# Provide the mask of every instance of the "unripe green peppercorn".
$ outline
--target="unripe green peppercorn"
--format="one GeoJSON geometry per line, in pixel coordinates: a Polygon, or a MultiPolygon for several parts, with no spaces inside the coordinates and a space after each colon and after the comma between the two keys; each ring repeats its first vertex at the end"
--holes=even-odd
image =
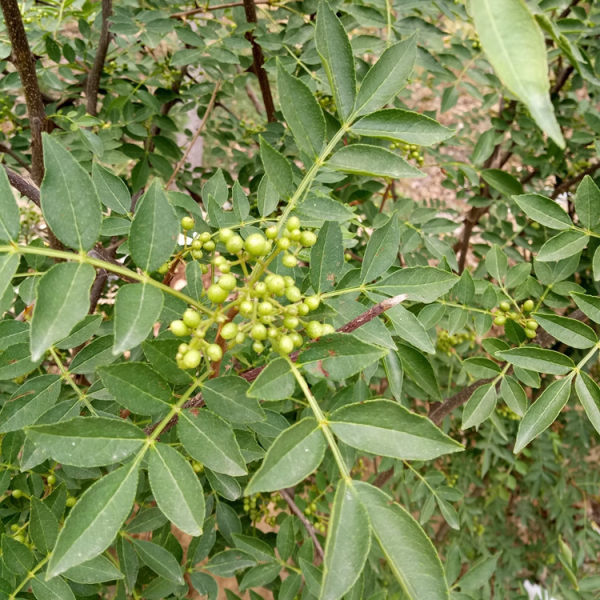
{"type": "Polygon", "coordinates": [[[268,240],[269,239],[275,239],[277,236],[277,227],[275,226],[270,226],[265,230],[265,234],[268,240]]]}
{"type": "Polygon", "coordinates": [[[235,235],[228,240],[227,240],[226,244],[226,248],[229,253],[234,254],[238,254],[242,250],[244,246],[244,241],[239,235],[235,235]]]}
{"type": "Polygon", "coordinates": [[[313,339],[320,338],[323,334],[323,328],[320,322],[316,321],[310,321],[306,327],[306,334],[313,339]]]}
{"type": "Polygon", "coordinates": [[[261,233],[254,233],[249,236],[245,241],[244,246],[245,250],[252,256],[257,257],[264,256],[268,252],[268,248],[266,240],[261,233]]]}
{"type": "Polygon", "coordinates": [[[252,328],[250,332],[250,336],[255,340],[259,341],[263,340],[267,338],[267,329],[263,324],[257,323],[252,328]]]}
{"type": "Polygon", "coordinates": [[[213,252],[216,246],[214,241],[210,240],[203,244],[203,248],[208,252],[213,252]]]}
{"type": "Polygon", "coordinates": [[[237,283],[236,279],[234,275],[227,273],[229,274],[222,274],[218,281],[218,285],[225,290],[230,291],[235,288],[237,283]]]}
{"type": "Polygon", "coordinates": [[[289,316],[290,317],[286,317],[283,321],[283,325],[288,329],[294,329],[298,327],[299,325],[299,320],[297,317],[289,316]]]}
{"type": "Polygon", "coordinates": [[[195,223],[194,219],[190,216],[186,216],[181,219],[181,225],[182,229],[187,230],[185,231],[190,230],[194,227],[195,223]]]}
{"type": "Polygon", "coordinates": [[[499,306],[500,308],[503,312],[507,312],[510,311],[511,307],[511,304],[507,301],[502,301],[499,306]]]}
{"type": "Polygon", "coordinates": [[[285,291],[285,281],[283,277],[279,275],[273,275],[268,277],[265,281],[267,287],[270,292],[276,295],[283,295],[285,291]]]}
{"type": "Polygon", "coordinates": [[[300,291],[296,286],[288,287],[285,293],[287,299],[291,302],[298,302],[302,299],[302,295],[300,291]]]}
{"type": "Polygon", "coordinates": [[[531,319],[529,319],[526,324],[526,328],[531,330],[536,331],[539,325],[535,320],[531,319]]]}
{"type": "Polygon", "coordinates": [[[186,336],[190,334],[189,327],[181,320],[175,320],[170,323],[169,329],[175,336],[180,337],[186,336]]]}
{"type": "Polygon", "coordinates": [[[292,268],[296,266],[298,261],[296,257],[292,254],[286,253],[282,258],[282,263],[285,267],[292,268]]]}
{"type": "Polygon", "coordinates": [[[317,237],[315,233],[311,231],[303,231],[300,238],[301,245],[308,247],[312,247],[316,243],[317,237]]]}
{"type": "Polygon", "coordinates": [[[12,491],[12,497],[14,497],[16,499],[23,497],[24,493],[23,491],[19,489],[16,489],[12,491]]]}
{"type": "Polygon", "coordinates": [[[319,307],[320,303],[320,297],[317,295],[313,295],[306,298],[305,298],[304,302],[308,307],[311,311],[315,310],[319,307]]]}
{"type": "Polygon", "coordinates": [[[184,356],[182,360],[183,367],[187,369],[193,369],[198,367],[202,359],[202,355],[199,351],[194,349],[190,349],[184,356]]]}
{"type": "Polygon", "coordinates": [[[260,354],[264,349],[264,345],[259,341],[255,341],[252,345],[252,349],[258,354],[260,354]]]}
{"type": "Polygon", "coordinates": [[[277,244],[278,248],[282,250],[286,250],[290,247],[291,243],[291,242],[287,237],[283,237],[277,240],[277,244]]]}
{"type": "Polygon", "coordinates": [[[505,325],[507,320],[505,315],[499,314],[494,318],[494,324],[498,326],[503,326],[505,325]]]}
{"type": "Polygon", "coordinates": [[[243,316],[247,317],[251,315],[253,311],[253,303],[247,300],[245,300],[240,303],[239,308],[239,313],[243,316]]]}
{"type": "Polygon", "coordinates": [[[294,344],[292,339],[289,335],[284,335],[278,340],[278,344],[277,344],[279,352],[286,355],[292,352],[294,348],[294,344]]]}
{"type": "Polygon", "coordinates": [[[217,362],[221,359],[223,355],[221,347],[217,344],[210,344],[206,349],[206,354],[209,359],[213,362],[217,362]]]}
{"type": "Polygon", "coordinates": [[[219,232],[219,240],[223,242],[226,242],[231,239],[234,235],[233,231],[231,229],[225,228],[226,229],[221,229],[219,232]]]}
{"type": "Polygon", "coordinates": [[[296,216],[291,216],[286,223],[286,230],[291,231],[300,227],[300,219],[296,216]]]}
{"type": "Polygon", "coordinates": [[[53,486],[56,482],[56,476],[52,473],[47,476],[47,481],[48,485],[53,486]]]}
{"type": "Polygon", "coordinates": [[[536,337],[536,331],[528,328],[526,328],[525,331],[526,336],[530,339],[532,339],[536,337]]]}
{"type": "Polygon", "coordinates": [[[324,323],[322,327],[322,334],[323,336],[331,334],[335,332],[335,330],[334,326],[328,323],[324,323]]]}
{"type": "Polygon", "coordinates": [[[211,235],[209,232],[205,231],[200,234],[199,239],[204,243],[205,243],[211,240],[211,235]]]}
{"type": "Polygon", "coordinates": [[[259,315],[263,316],[267,315],[271,315],[274,311],[274,306],[268,301],[263,301],[258,304],[257,311],[259,315]]]}
{"type": "Polygon", "coordinates": [[[221,287],[217,284],[212,284],[207,291],[207,295],[210,301],[216,304],[221,304],[228,298],[229,292],[221,287]]]}
{"type": "Polygon", "coordinates": [[[66,500],[66,506],[68,507],[72,507],[76,504],[77,500],[77,498],[73,496],[69,496],[66,500]]]}
{"type": "Polygon", "coordinates": [[[524,312],[530,312],[534,310],[535,304],[532,299],[529,299],[523,303],[523,307],[522,308],[524,312]]]}
{"type": "Polygon", "coordinates": [[[183,317],[183,321],[186,326],[190,328],[195,329],[201,322],[201,316],[195,309],[189,308],[184,311],[183,317]]]}
{"type": "Polygon", "coordinates": [[[197,238],[193,240],[191,246],[193,250],[201,250],[202,248],[202,241],[198,238],[197,238]]]}
{"type": "Polygon", "coordinates": [[[238,332],[238,328],[237,323],[229,322],[224,324],[221,330],[221,337],[226,340],[229,340],[235,338],[238,332]]]}

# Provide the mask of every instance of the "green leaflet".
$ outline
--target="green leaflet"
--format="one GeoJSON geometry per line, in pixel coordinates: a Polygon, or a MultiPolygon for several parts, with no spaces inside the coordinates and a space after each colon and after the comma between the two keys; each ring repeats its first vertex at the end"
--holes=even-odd
{"type": "Polygon", "coordinates": [[[490,383],[481,386],[476,389],[471,396],[463,409],[462,422],[461,428],[466,429],[479,426],[483,422],[491,415],[495,408],[497,399],[495,384],[490,383]]]}
{"type": "Polygon", "coordinates": [[[158,319],[163,306],[163,293],[158,289],[148,284],[138,283],[125,285],[119,288],[116,296],[115,305],[114,345],[112,351],[113,355],[117,355],[138,345],[151,333],[153,325],[158,319]]]}
{"type": "Polygon", "coordinates": [[[327,444],[316,420],[310,416],[298,422],[282,432],[269,448],[260,468],[253,474],[243,494],[247,496],[260,492],[269,492],[296,485],[316,469],[322,461],[327,444]]]}
{"type": "Polygon", "coordinates": [[[537,124],[561,148],[565,148],[565,142],[555,116],[549,93],[550,88],[545,44],[543,35],[530,11],[523,0],[470,0],[469,9],[483,48],[489,60],[500,79],[527,107],[537,124]]]}
{"type": "Polygon", "coordinates": [[[299,79],[289,74],[277,60],[277,87],[281,106],[285,119],[300,150],[313,158],[319,155],[325,143],[325,119],[321,108],[310,89],[299,79]]]}
{"type": "Polygon", "coordinates": [[[97,191],[101,202],[112,211],[121,214],[128,214],[131,209],[131,196],[127,187],[122,179],[98,164],[94,162],[92,168],[92,179],[97,191]]]}
{"type": "Polygon", "coordinates": [[[204,464],[213,471],[233,476],[245,475],[247,471],[239,446],[232,429],[226,421],[207,409],[202,409],[196,415],[187,410],[182,411],[177,425],[179,438],[187,451],[194,458],[204,464]]]}
{"type": "Polygon", "coordinates": [[[356,96],[356,79],[354,59],[347,34],[341,22],[329,6],[326,1],[320,1],[317,13],[315,40],[317,50],[320,56],[330,84],[338,113],[343,122],[353,113],[356,96]]]}
{"type": "Polygon", "coordinates": [[[401,231],[398,219],[394,214],[384,226],[375,230],[369,239],[361,268],[361,280],[364,282],[372,281],[387,271],[389,267],[393,265],[397,258],[401,231]]]}
{"type": "Polygon", "coordinates": [[[84,318],[89,308],[89,292],[95,276],[95,270],[91,265],[84,263],[58,263],[44,274],[38,283],[36,295],[36,303],[32,319],[30,344],[32,360],[37,362],[49,348],[56,342],[67,336],[76,324],[84,318]]]}
{"type": "Polygon", "coordinates": [[[559,261],[574,256],[583,250],[587,245],[590,238],[582,232],[573,230],[567,230],[561,232],[547,241],[540,250],[537,256],[537,260],[541,262],[550,262],[559,261]]]}
{"type": "Polygon", "coordinates": [[[112,464],[122,461],[133,453],[141,449],[145,442],[146,437],[143,431],[134,425],[124,420],[101,417],[77,417],[68,421],[55,424],[31,426],[26,430],[28,438],[58,462],[81,467],[103,466],[112,464]]]}
{"type": "Polygon", "coordinates": [[[352,174],[381,177],[388,177],[396,179],[405,178],[420,178],[426,175],[395,153],[381,147],[355,143],[341,148],[334,153],[325,164],[334,170],[352,174]]]}
{"type": "Polygon", "coordinates": [[[365,482],[354,482],[359,497],[366,509],[369,516],[372,530],[394,574],[401,585],[407,597],[411,600],[448,600],[449,594],[442,565],[433,545],[423,530],[411,515],[384,492],[365,482]]]}
{"type": "Polygon", "coordinates": [[[139,267],[148,272],[158,269],[164,262],[168,260],[176,246],[179,233],[179,220],[175,212],[169,203],[167,197],[158,180],[154,180],[143,196],[138,202],[130,231],[129,244],[132,259],[139,267]]]}
{"type": "Polygon", "coordinates": [[[384,109],[364,116],[352,125],[351,131],[359,135],[405,142],[409,144],[417,144],[421,146],[431,146],[439,143],[453,136],[454,131],[443,126],[432,118],[412,111],[400,109],[384,109]]]}
{"type": "Polygon", "coordinates": [[[158,506],[174,525],[184,532],[192,536],[199,536],[202,532],[205,511],[203,489],[197,476],[188,461],[176,450],[164,444],[157,443],[151,449],[148,459],[148,475],[151,488],[158,506]]]}
{"type": "Polygon", "coordinates": [[[579,399],[585,410],[590,421],[598,433],[600,433],[600,389],[595,381],[586,373],[582,371],[577,376],[575,380],[575,389],[579,399]]]}
{"type": "Polygon", "coordinates": [[[558,230],[563,230],[568,229],[573,226],[572,220],[557,202],[547,197],[537,194],[526,194],[513,196],[513,199],[525,214],[535,221],[547,227],[558,230]]]}
{"type": "Polygon", "coordinates": [[[569,398],[571,390],[571,377],[567,377],[563,379],[555,381],[549,385],[534,403],[528,409],[520,423],[514,448],[514,453],[517,454],[534,439],[550,426],[556,419],[569,398]]]}
{"type": "MultiPolygon", "coordinates": [[[[5,242],[16,240],[20,229],[20,220],[19,209],[17,204],[5,170],[4,168],[0,168],[0,241],[5,242]]],[[[2,291],[0,288],[0,297],[2,291]]]]}
{"type": "Polygon", "coordinates": [[[496,352],[496,357],[500,359],[522,368],[543,373],[547,373],[557,375],[563,375],[567,373],[576,366],[568,356],[558,352],[533,346],[525,346],[527,347],[515,348],[505,351],[496,352]]]}
{"type": "Polygon", "coordinates": [[[333,503],[325,549],[323,576],[319,600],[338,600],[350,589],[361,573],[369,553],[371,542],[371,534],[368,514],[351,482],[347,482],[343,479],[338,482],[333,503]]]}
{"type": "Polygon", "coordinates": [[[51,578],[102,553],[113,541],[119,530],[132,508],[138,482],[138,464],[134,463],[120,468],[99,479],[85,491],[67,517],[49,561],[47,577],[51,578]]]}
{"type": "Polygon", "coordinates": [[[267,364],[266,368],[262,370],[257,378],[251,385],[248,391],[248,396],[267,401],[272,401],[281,400],[289,397],[293,394],[296,382],[288,362],[281,357],[271,361],[267,364]]]}
{"type": "Polygon", "coordinates": [[[260,156],[268,179],[283,198],[289,198],[294,192],[292,168],[288,160],[261,136],[260,139],[260,156]]]}
{"type": "Polygon", "coordinates": [[[326,221],[321,228],[318,235],[316,244],[311,248],[311,266],[310,275],[312,286],[316,292],[328,291],[334,288],[339,276],[344,260],[344,255],[342,235],[339,223],[332,221],[326,221]]]}
{"type": "Polygon", "coordinates": [[[59,240],[71,248],[86,251],[91,249],[99,236],[102,218],[99,198],[95,187],[90,177],[77,160],[53,137],[48,134],[42,133],[45,173],[40,189],[41,206],[44,217],[50,228],[59,240]]]}
{"type": "Polygon", "coordinates": [[[444,454],[462,451],[463,446],[446,435],[428,419],[411,412],[396,402],[385,400],[371,400],[369,401],[346,405],[332,413],[328,419],[332,430],[343,442],[355,448],[373,454],[388,456],[402,460],[431,460],[444,454]]]}
{"type": "Polygon", "coordinates": [[[371,286],[376,291],[391,296],[406,294],[408,300],[429,304],[448,292],[457,283],[458,279],[453,273],[433,267],[418,266],[400,269],[371,286]]]}

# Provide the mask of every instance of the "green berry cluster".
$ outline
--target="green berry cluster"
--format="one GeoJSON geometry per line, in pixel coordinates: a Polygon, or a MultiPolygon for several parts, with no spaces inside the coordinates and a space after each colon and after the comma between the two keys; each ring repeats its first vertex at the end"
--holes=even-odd
{"type": "Polygon", "coordinates": [[[521,417],[512,411],[508,406],[504,405],[500,405],[496,407],[496,413],[505,418],[515,421],[520,421],[521,417]]]}
{"type": "Polygon", "coordinates": [[[395,149],[400,148],[405,154],[407,159],[414,159],[420,167],[424,164],[424,156],[419,152],[419,148],[416,144],[398,143],[390,143],[390,149],[395,149]]]}
{"type": "Polygon", "coordinates": [[[458,346],[465,342],[469,342],[472,346],[475,340],[476,336],[475,332],[462,332],[454,334],[450,334],[447,330],[439,330],[438,332],[436,345],[439,350],[446,353],[448,356],[452,355],[454,347],[458,346]]]}
{"type": "MultiPolygon", "coordinates": [[[[254,353],[261,354],[268,345],[276,352],[286,356],[303,344],[303,332],[308,338],[315,339],[335,331],[332,325],[304,318],[318,308],[321,300],[318,295],[304,296],[291,276],[269,272],[269,263],[281,253],[281,264],[290,269],[297,265],[297,254],[304,248],[309,248],[317,242],[317,236],[313,231],[301,229],[299,217],[291,216],[282,233],[273,225],[266,228],[263,232],[250,234],[245,240],[231,229],[220,229],[215,237],[206,231],[193,239],[190,250],[193,259],[205,258],[204,251],[211,252],[212,278],[204,293],[213,306],[206,316],[194,308],[187,308],[181,318],[171,322],[170,329],[175,336],[191,338],[179,346],[176,360],[181,369],[196,369],[204,359],[209,363],[221,361],[224,349],[244,343],[249,337],[254,353]]],[[[181,227],[188,231],[194,228],[193,218],[185,217],[181,227]]]]}
{"type": "Polygon", "coordinates": [[[538,323],[532,318],[527,315],[534,310],[535,304],[532,299],[528,299],[520,306],[520,312],[512,311],[510,302],[506,300],[499,303],[499,311],[496,313],[493,321],[496,326],[504,326],[509,319],[518,322],[524,328],[526,336],[531,339],[535,338],[537,334],[538,323]]]}
{"type": "Polygon", "coordinates": [[[249,497],[245,497],[243,501],[243,508],[250,518],[252,522],[264,521],[268,525],[272,527],[276,526],[276,517],[273,513],[270,506],[272,498],[270,497],[265,497],[261,494],[256,494],[249,497]]]}

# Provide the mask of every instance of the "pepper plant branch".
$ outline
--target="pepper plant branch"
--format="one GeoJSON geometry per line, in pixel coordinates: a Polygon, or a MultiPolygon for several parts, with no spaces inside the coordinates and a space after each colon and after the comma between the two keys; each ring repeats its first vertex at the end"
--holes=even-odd
{"type": "Polygon", "coordinates": [[[297,516],[307,531],[312,540],[319,562],[322,562],[324,555],[324,550],[317,537],[315,528],[296,504],[291,493],[286,489],[278,491],[289,507],[292,513],[297,516]]]}
{"type": "Polygon", "coordinates": [[[30,49],[17,0],[0,0],[0,4],[3,13],[7,31],[11,42],[14,63],[21,79],[30,122],[31,136],[32,167],[31,171],[34,182],[39,185],[43,179],[44,169],[42,139],[42,132],[47,131],[48,127],[44,105],[36,74],[35,61],[30,49]]]}
{"type": "Polygon", "coordinates": [[[595,173],[600,167],[600,161],[596,161],[579,174],[560,183],[554,190],[551,196],[552,199],[555,199],[561,194],[568,191],[570,188],[578,184],[587,175],[591,175],[595,173]]]}
{"type": "Polygon", "coordinates": [[[102,0],[102,18],[101,31],[97,49],[93,65],[88,75],[86,87],[86,109],[89,114],[95,116],[97,115],[97,103],[101,76],[104,68],[107,52],[111,37],[109,30],[109,20],[112,13],[112,0],[102,0]]]}
{"type": "MultiPolygon", "coordinates": [[[[243,1],[238,2],[232,2],[219,5],[198,7],[196,8],[171,14],[169,18],[183,19],[198,14],[211,12],[245,5],[243,1]]],[[[255,0],[255,4],[265,5],[276,4],[270,0],[255,0]]]]}

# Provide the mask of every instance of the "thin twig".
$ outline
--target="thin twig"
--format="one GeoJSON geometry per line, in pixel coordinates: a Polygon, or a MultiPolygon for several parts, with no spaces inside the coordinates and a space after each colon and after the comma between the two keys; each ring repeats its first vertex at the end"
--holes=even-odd
{"type": "Polygon", "coordinates": [[[0,5],[2,9],[7,30],[11,43],[15,65],[21,80],[29,117],[31,134],[32,167],[31,171],[34,182],[39,185],[43,179],[44,169],[42,139],[42,132],[47,131],[48,127],[44,106],[38,83],[35,65],[35,60],[31,52],[17,0],[0,0],[0,5]]]}
{"type": "Polygon", "coordinates": [[[322,562],[324,555],[323,549],[317,537],[315,528],[295,503],[291,494],[286,490],[280,490],[279,493],[288,505],[292,513],[296,515],[302,523],[311,538],[312,539],[319,562],[322,562]]]}
{"type": "Polygon", "coordinates": [[[109,20],[112,13],[112,0],[102,0],[102,20],[101,31],[97,49],[93,65],[88,75],[86,89],[86,109],[89,114],[94,116],[97,115],[97,103],[100,81],[103,70],[107,52],[111,37],[109,30],[109,20]]]}
{"type": "MultiPolygon", "coordinates": [[[[253,71],[258,79],[262,95],[268,122],[276,122],[275,109],[268,76],[263,66],[264,62],[264,56],[261,47],[256,40],[252,31],[247,31],[245,35],[246,39],[251,43],[253,58],[253,71]]],[[[256,24],[257,20],[255,0],[244,0],[243,4],[245,9],[246,19],[249,24],[256,24]]]]}
{"type": "Polygon", "coordinates": [[[177,164],[166,185],[165,190],[169,188],[175,179],[179,171],[184,165],[187,158],[193,146],[204,129],[211,112],[215,104],[217,94],[221,86],[221,82],[218,82],[215,86],[202,120],[198,128],[194,134],[182,158],[177,164]]]}
{"type": "Polygon", "coordinates": [[[38,206],[40,206],[40,192],[38,187],[34,183],[29,180],[24,178],[20,175],[5,165],[3,165],[8,177],[8,179],[12,187],[13,187],[24,196],[28,198],[38,206]]]}
{"type": "MultiPolygon", "coordinates": [[[[192,9],[189,10],[171,14],[170,18],[184,19],[197,14],[211,12],[217,10],[221,10],[234,7],[245,6],[243,1],[238,2],[234,2],[211,6],[205,6],[192,9]]],[[[271,4],[271,0],[255,0],[255,4],[271,4]]]]}
{"type": "Polygon", "coordinates": [[[587,175],[591,175],[600,168],[600,160],[587,167],[584,171],[577,175],[571,178],[564,181],[559,185],[555,188],[551,196],[552,199],[555,199],[561,194],[568,191],[572,187],[580,182],[587,175]]]}
{"type": "Polygon", "coordinates": [[[31,168],[29,164],[18,154],[7,145],[0,143],[0,153],[4,153],[11,157],[23,168],[29,172],[31,168]]]}

